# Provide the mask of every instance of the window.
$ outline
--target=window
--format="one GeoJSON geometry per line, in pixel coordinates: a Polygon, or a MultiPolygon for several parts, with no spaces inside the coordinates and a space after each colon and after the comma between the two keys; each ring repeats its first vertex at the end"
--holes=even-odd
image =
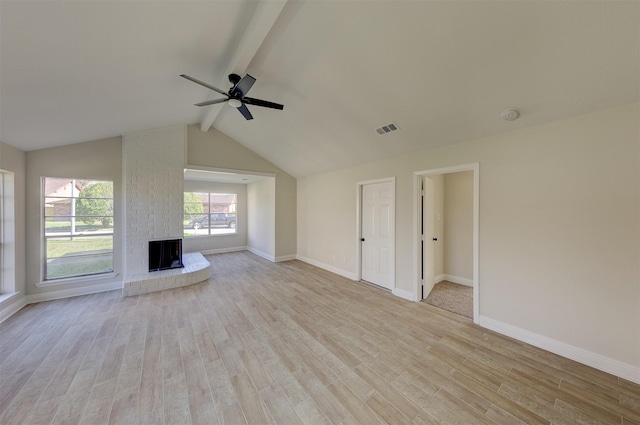
{"type": "Polygon", "coordinates": [[[16,257],[15,238],[15,196],[14,173],[2,170],[0,170],[0,295],[8,295],[16,292],[16,278],[15,261],[16,257]]]}
{"type": "Polygon", "coordinates": [[[113,204],[113,181],[103,181],[67,179],[44,177],[43,183],[44,249],[44,280],[49,280],[113,272],[113,233],[114,227],[113,204]]]}
{"type": "Polygon", "coordinates": [[[194,236],[224,234],[232,234],[236,233],[237,214],[236,215],[237,199],[237,194],[202,192],[184,192],[184,237],[194,236]]]}

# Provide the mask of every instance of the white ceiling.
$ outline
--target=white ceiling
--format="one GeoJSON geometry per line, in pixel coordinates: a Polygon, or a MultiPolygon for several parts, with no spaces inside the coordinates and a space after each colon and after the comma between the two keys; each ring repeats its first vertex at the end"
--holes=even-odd
{"type": "Polygon", "coordinates": [[[198,123],[214,112],[192,104],[220,97],[216,93],[179,77],[183,72],[226,90],[229,85],[225,75],[232,69],[258,78],[249,95],[285,104],[284,112],[250,106],[255,120],[247,121],[229,106],[221,107],[213,126],[298,178],[355,164],[478,138],[640,100],[640,2],[582,1],[288,1],[275,22],[251,1],[0,1],[0,139],[26,151],[121,135],[125,133],[183,123],[198,123]],[[508,107],[519,107],[523,117],[511,123],[500,119],[500,112],[508,107]],[[380,137],[374,129],[394,121],[402,130],[380,137]]]}

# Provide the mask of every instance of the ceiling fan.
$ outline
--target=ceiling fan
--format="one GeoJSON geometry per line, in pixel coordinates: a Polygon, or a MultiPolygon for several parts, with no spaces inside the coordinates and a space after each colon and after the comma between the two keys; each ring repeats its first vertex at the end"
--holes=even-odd
{"type": "Polygon", "coordinates": [[[180,76],[214,91],[227,97],[223,99],[216,99],[195,104],[195,106],[206,106],[226,102],[231,106],[237,108],[244,117],[248,120],[254,119],[246,105],[260,106],[275,109],[283,110],[283,105],[259,99],[248,97],[246,95],[256,81],[255,78],[248,74],[241,78],[238,74],[230,74],[228,77],[232,87],[226,92],[216,87],[185,74],[181,74],[180,76]]]}

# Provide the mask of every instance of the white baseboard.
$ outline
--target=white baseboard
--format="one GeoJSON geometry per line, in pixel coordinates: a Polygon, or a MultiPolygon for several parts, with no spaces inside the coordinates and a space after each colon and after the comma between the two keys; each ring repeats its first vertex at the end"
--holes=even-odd
{"type": "Polygon", "coordinates": [[[199,251],[202,255],[224,253],[242,251],[249,251],[261,257],[273,262],[278,262],[292,260],[296,259],[296,255],[288,255],[276,257],[250,247],[244,246],[240,246],[238,247],[232,247],[228,248],[214,249],[199,251]]]}
{"type": "Polygon", "coordinates": [[[397,296],[406,300],[416,302],[414,301],[418,301],[414,292],[402,289],[395,287],[392,291],[393,295],[397,296]]]}
{"type": "Polygon", "coordinates": [[[237,247],[234,247],[215,249],[196,251],[193,252],[198,252],[202,254],[202,255],[215,254],[231,252],[243,251],[247,250],[247,246],[241,246],[237,247]]]}
{"type": "Polygon", "coordinates": [[[478,324],[483,327],[526,343],[603,371],[633,382],[640,384],[640,367],[630,365],[608,357],[598,354],[522,329],[484,316],[480,316],[478,324]]]}
{"type": "Polygon", "coordinates": [[[355,273],[343,270],[333,266],[311,259],[303,256],[298,255],[295,257],[299,260],[315,266],[331,272],[352,280],[357,280],[357,277],[355,273]]]}
{"type": "Polygon", "coordinates": [[[2,300],[0,303],[0,323],[10,317],[17,312],[22,308],[27,305],[27,301],[25,296],[21,292],[17,292],[6,296],[2,296],[2,300]]]}
{"type": "Polygon", "coordinates": [[[297,259],[297,256],[295,255],[284,255],[286,256],[282,256],[276,257],[276,262],[288,261],[297,259]]]}
{"type": "Polygon", "coordinates": [[[266,259],[272,262],[276,262],[276,258],[272,255],[268,254],[256,249],[251,247],[247,247],[247,250],[254,254],[266,259]]]}
{"type": "Polygon", "coordinates": [[[92,294],[114,290],[122,290],[123,286],[123,282],[112,282],[96,285],[87,286],[79,288],[68,289],[35,294],[25,296],[27,304],[53,300],[58,299],[92,294]]]}
{"type": "Polygon", "coordinates": [[[435,282],[439,282],[443,280],[446,280],[450,282],[463,285],[472,287],[473,285],[473,280],[446,274],[442,274],[442,279],[438,280],[435,280],[435,282]]]}

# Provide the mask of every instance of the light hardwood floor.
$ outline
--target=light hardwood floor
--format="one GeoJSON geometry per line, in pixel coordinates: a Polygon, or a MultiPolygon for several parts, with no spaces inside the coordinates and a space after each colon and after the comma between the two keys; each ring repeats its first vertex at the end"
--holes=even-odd
{"type": "Polygon", "coordinates": [[[122,299],[118,291],[29,305],[0,325],[0,423],[4,425],[64,423],[105,424],[362,424],[640,424],[640,386],[477,327],[468,319],[423,303],[407,302],[375,288],[356,283],[298,261],[274,264],[246,252],[207,256],[213,266],[211,280],[189,287],[122,299]]]}

